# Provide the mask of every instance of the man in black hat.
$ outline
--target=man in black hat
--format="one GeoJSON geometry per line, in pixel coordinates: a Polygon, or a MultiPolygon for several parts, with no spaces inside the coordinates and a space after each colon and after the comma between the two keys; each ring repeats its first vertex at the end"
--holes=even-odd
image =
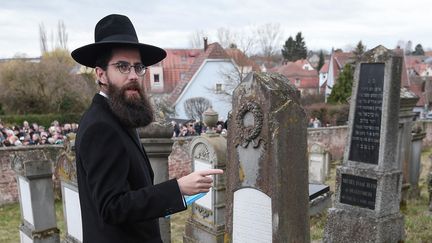
{"type": "Polygon", "coordinates": [[[95,28],[95,43],[74,50],[71,55],[78,63],[95,69],[100,92],[96,94],[91,105],[81,119],[76,139],[76,155],[77,173],[83,229],[83,242],[162,242],[157,219],[186,209],[183,196],[209,191],[213,179],[208,175],[221,174],[223,170],[211,170],[195,172],[179,179],[174,179],[153,186],[153,172],[148,158],[137,136],[136,128],[145,126],[153,121],[153,110],[143,90],[144,75],[147,67],[161,61],[166,55],[165,51],[157,47],[139,43],[134,27],[128,17],[121,15],[109,15],[99,21],[95,28]]]}

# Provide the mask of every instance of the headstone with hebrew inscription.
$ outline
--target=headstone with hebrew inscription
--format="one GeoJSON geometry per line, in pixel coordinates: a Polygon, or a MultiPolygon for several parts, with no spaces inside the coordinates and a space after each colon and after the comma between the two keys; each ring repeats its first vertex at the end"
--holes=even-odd
{"type": "Polygon", "coordinates": [[[364,54],[361,60],[357,63],[355,72],[349,120],[349,137],[345,152],[342,166],[337,169],[336,178],[336,189],[334,205],[329,211],[324,237],[324,242],[397,242],[404,239],[404,219],[399,209],[401,194],[402,176],[401,167],[396,158],[401,73],[403,60],[402,56],[389,50],[382,46],[378,46],[364,54]]]}
{"type": "Polygon", "coordinates": [[[299,102],[299,93],[284,76],[278,74],[258,73],[251,73],[235,90],[233,96],[233,108],[228,124],[228,160],[226,173],[227,177],[227,206],[226,241],[235,243],[242,242],[309,242],[308,189],[307,127],[305,113],[299,102]]]}

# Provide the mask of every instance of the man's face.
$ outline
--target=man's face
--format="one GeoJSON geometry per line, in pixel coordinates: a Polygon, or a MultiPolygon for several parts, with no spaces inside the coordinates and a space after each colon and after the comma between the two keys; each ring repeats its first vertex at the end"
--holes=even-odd
{"type": "Polygon", "coordinates": [[[138,76],[135,71],[135,68],[131,68],[130,73],[126,74],[120,72],[115,64],[120,62],[123,63],[129,63],[130,65],[141,64],[141,59],[139,51],[136,49],[132,49],[120,48],[118,49],[113,49],[112,57],[108,64],[105,74],[101,77],[101,81],[107,84],[112,85],[118,89],[124,89],[123,94],[126,100],[135,100],[139,99],[139,92],[143,91],[144,83],[144,76],[138,76]]]}
{"type": "Polygon", "coordinates": [[[144,91],[144,77],[136,74],[135,67],[131,68],[130,73],[122,73],[116,65],[119,63],[127,63],[131,65],[141,64],[141,60],[139,51],[135,49],[125,49],[114,49],[112,53],[112,57],[108,64],[106,71],[99,68],[96,70],[99,80],[106,85],[101,86],[102,90],[108,95],[110,108],[123,124],[129,127],[142,127],[147,125],[153,121],[153,111],[144,91]]]}

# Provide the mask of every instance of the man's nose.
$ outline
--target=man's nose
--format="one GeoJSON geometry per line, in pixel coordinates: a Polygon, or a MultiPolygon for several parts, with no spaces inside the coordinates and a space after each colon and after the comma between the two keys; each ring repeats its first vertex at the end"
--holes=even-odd
{"type": "Polygon", "coordinates": [[[128,75],[128,78],[131,80],[137,80],[139,77],[136,72],[135,69],[136,68],[132,66],[130,71],[128,75]]]}

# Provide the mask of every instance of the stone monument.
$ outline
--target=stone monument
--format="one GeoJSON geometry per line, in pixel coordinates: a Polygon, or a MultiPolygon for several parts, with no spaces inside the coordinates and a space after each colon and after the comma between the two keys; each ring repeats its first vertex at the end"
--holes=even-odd
{"type": "Polygon", "coordinates": [[[309,183],[319,184],[323,184],[329,174],[330,170],[330,165],[329,167],[330,160],[330,156],[328,151],[326,151],[324,145],[316,142],[315,142],[311,144],[309,151],[309,183]]]}
{"type": "Polygon", "coordinates": [[[75,155],[75,134],[68,134],[64,143],[65,149],[63,153],[61,153],[57,162],[56,170],[61,182],[60,184],[62,196],[63,210],[66,231],[64,243],[78,243],[83,241],[81,211],[77,180],[77,175],[75,155]]]}
{"type": "MultiPolygon", "coordinates": [[[[173,132],[172,126],[170,124],[166,124],[159,122],[153,122],[145,127],[137,129],[140,141],[146,151],[148,157],[152,168],[154,173],[154,185],[169,180],[168,169],[168,157],[172,150],[173,140],[171,139],[173,132]]],[[[171,243],[171,222],[169,217],[164,218],[160,218],[159,221],[161,236],[164,243],[171,243]]]]}
{"type": "Polygon", "coordinates": [[[336,178],[336,190],[333,208],[330,208],[324,234],[324,242],[396,242],[404,240],[404,219],[399,209],[399,204],[401,197],[402,176],[401,165],[396,158],[400,87],[403,57],[381,46],[366,52],[356,66],[349,119],[349,135],[342,166],[337,169],[336,178]]]}
{"type": "MultiPolygon", "coordinates": [[[[214,179],[213,186],[207,194],[191,205],[192,211],[191,217],[186,221],[185,232],[183,238],[183,242],[188,243],[196,242],[215,243],[224,243],[225,223],[225,177],[223,173],[222,175],[216,175],[214,179]]],[[[190,152],[192,159],[192,171],[207,169],[220,169],[225,170],[226,164],[226,159],[227,143],[226,138],[217,133],[213,129],[216,125],[218,114],[210,108],[203,114],[203,121],[208,128],[205,134],[194,138],[191,143],[190,152]]]]}
{"type": "Polygon", "coordinates": [[[14,147],[0,148],[0,156],[9,156],[11,161],[11,167],[16,172],[19,192],[21,214],[20,237],[21,242],[26,243],[56,243],[60,242],[59,231],[57,227],[54,203],[54,189],[52,177],[54,168],[54,162],[64,146],[48,145],[43,146],[21,147],[14,147]]]}
{"type": "Polygon", "coordinates": [[[421,154],[422,150],[423,140],[425,138],[426,134],[421,127],[417,125],[413,127],[412,134],[412,145],[410,163],[410,173],[409,177],[410,189],[409,198],[416,198],[420,197],[420,191],[419,182],[421,170],[421,154]]]}
{"type": "Polygon", "coordinates": [[[226,173],[227,177],[227,214],[225,242],[278,242],[282,243],[297,242],[309,242],[310,234],[308,208],[308,169],[307,146],[307,123],[305,113],[299,103],[300,93],[289,82],[285,77],[279,74],[259,73],[250,73],[239,85],[235,90],[233,96],[233,109],[228,121],[228,160],[226,173]]]}
{"type": "Polygon", "coordinates": [[[412,166],[411,164],[412,143],[413,138],[412,133],[412,129],[414,122],[415,118],[417,115],[413,110],[419,98],[411,91],[406,88],[401,88],[400,95],[399,123],[398,138],[398,147],[396,151],[396,157],[397,161],[401,164],[401,169],[403,174],[402,183],[401,205],[405,205],[407,200],[411,197],[412,191],[416,189],[411,186],[412,166]]]}

